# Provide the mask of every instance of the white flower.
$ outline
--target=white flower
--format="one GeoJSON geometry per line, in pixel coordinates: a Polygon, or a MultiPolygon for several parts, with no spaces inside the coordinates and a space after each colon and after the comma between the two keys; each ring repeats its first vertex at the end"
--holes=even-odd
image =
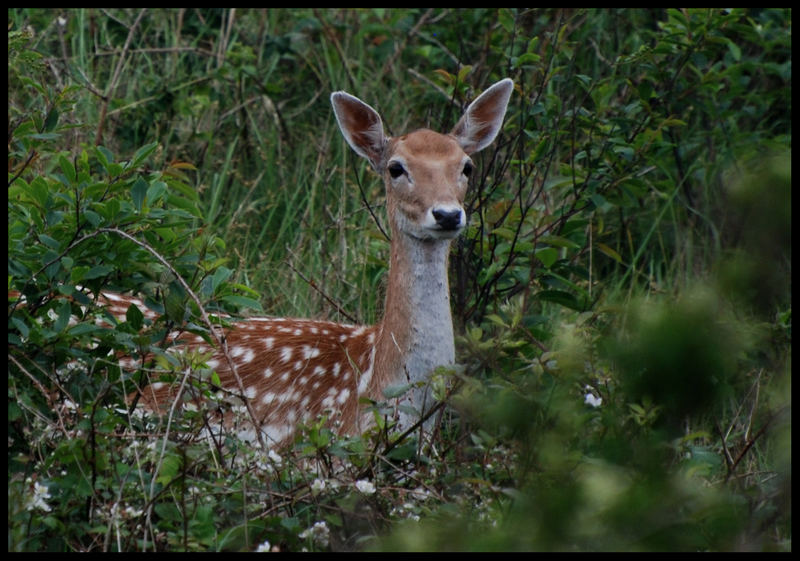
{"type": "Polygon", "coordinates": [[[326,487],[326,483],[324,480],[317,478],[312,482],[311,487],[311,491],[313,496],[317,496],[323,491],[324,491],[326,487]]]}
{"type": "Polygon", "coordinates": [[[358,491],[366,495],[370,495],[375,493],[375,487],[373,483],[367,480],[359,480],[355,482],[355,486],[358,491]]]}
{"type": "Polygon", "coordinates": [[[417,488],[410,492],[410,496],[418,501],[422,501],[426,500],[430,497],[430,493],[426,489],[421,486],[417,487],[417,488]]]}
{"type": "Polygon", "coordinates": [[[309,538],[321,547],[327,547],[329,543],[330,531],[325,521],[320,521],[315,523],[312,527],[307,529],[298,536],[301,539],[305,539],[309,538]]]}
{"type": "Polygon", "coordinates": [[[584,403],[592,407],[596,408],[601,406],[602,402],[602,397],[596,397],[592,392],[586,392],[584,399],[584,403]]]}
{"type": "Polygon", "coordinates": [[[127,506],[124,510],[127,516],[131,517],[132,518],[136,518],[140,517],[143,513],[143,510],[135,508],[136,507],[127,506]]]}
{"type": "Polygon", "coordinates": [[[273,450],[269,450],[268,456],[271,461],[275,463],[277,467],[280,467],[282,463],[282,459],[280,455],[278,454],[273,450]]]}
{"type": "Polygon", "coordinates": [[[269,541],[265,541],[256,548],[256,552],[269,552],[271,547],[271,545],[269,541]]]}
{"type": "Polygon", "coordinates": [[[26,507],[27,510],[32,511],[36,509],[40,509],[46,512],[50,512],[52,510],[45,500],[51,498],[47,486],[43,485],[38,482],[34,482],[33,494],[28,501],[26,507]]]}

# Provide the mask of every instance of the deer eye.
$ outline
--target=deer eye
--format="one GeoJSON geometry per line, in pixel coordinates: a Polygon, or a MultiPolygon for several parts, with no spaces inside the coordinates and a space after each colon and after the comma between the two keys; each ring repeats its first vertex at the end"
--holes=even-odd
{"type": "Polygon", "coordinates": [[[466,177],[470,177],[473,171],[474,167],[472,163],[470,162],[466,162],[463,169],[463,173],[466,177]]]}
{"type": "Polygon", "coordinates": [[[396,161],[392,161],[388,166],[388,170],[392,179],[397,179],[406,172],[402,164],[396,161]]]}

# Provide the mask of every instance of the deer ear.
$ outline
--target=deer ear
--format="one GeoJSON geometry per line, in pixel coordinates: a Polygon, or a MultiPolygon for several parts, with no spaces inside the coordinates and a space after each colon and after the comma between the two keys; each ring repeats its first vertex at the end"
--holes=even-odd
{"type": "Polygon", "coordinates": [[[471,103],[462,117],[451,132],[466,153],[471,154],[487,147],[495,138],[500,130],[514,85],[511,79],[507,78],[498,82],[490,87],[471,103]]]}
{"type": "Polygon", "coordinates": [[[348,143],[356,153],[365,158],[377,169],[382,159],[387,140],[385,136],[382,121],[378,113],[370,106],[353,96],[343,91],[331,94],[331,101],[339,128],[348,143]]]}

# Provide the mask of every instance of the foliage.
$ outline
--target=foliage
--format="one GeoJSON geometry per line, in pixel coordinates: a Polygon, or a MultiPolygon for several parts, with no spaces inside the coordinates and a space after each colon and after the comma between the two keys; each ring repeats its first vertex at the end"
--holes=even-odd
{"type": "Polygon", "coordinates": [[[789,9],[548,10],[98,9],[9,9],[9,409],[9,550],[260,550],[337,549],[475,550],[791,550],[791,210],[791,13],[789,9]],[[480,155],[469,195],[470,227],[451,255],[451,288],[462,368],[436,374],[441,407],[432,441],[394,440],[375,403],[376,426],[362,437],[338,438],[318,419],[305,428],[292,450],[264,451],[231,434],[213,441],[199,438],[204,411],[189,411],[164,421],[137,415],[124,398],[142,376],[194,383],[204,392],[214,377],[203,358],[169,350],[166,334],[178,328],[211,339],[210,324],[251,308],[278,315],[378,318],[388,245],[382,233],[381,184],[343,144],[330,113],[328,93],[342,88],[373,104],[395,134],[421,126],[447,131],[477,91],[507,75],[516,83],[502,136],[480,155]],[[156,321],[132,305],[124,322],[116,322],[86,295],[103,288],[137,293],[156,321]],[[119,355],[141,361],[134,374],[119,368],[119,355]]]}

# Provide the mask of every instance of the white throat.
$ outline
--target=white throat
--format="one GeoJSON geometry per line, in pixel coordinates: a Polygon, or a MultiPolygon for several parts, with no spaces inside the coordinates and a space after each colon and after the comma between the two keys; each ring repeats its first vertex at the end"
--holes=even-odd
{"type": "MultiPolygon", "coordinates": [[[[451,240],[419,240],[398,232],[395,243],[399,244],[397,259],[393,262],[389,290],[396,290],[398,284],[402,284],[405,297],[401,305],[387,308],[383,326],[385,343],[390,340],[398,352],[396,356],[399,360],[394,372],[389,373],[394,384],[412,383],[421,386],[408,392],[398,405],[409,405],[418,412],[423,414],[435,404],[429,385],[431,375],[437,367],[454,365],[455,354],[447,270],[447,264],[451,240]]],[[[398,408],[398,418],[401,431],[407,429],[420,418],[402,408],[398,408]]]]}

